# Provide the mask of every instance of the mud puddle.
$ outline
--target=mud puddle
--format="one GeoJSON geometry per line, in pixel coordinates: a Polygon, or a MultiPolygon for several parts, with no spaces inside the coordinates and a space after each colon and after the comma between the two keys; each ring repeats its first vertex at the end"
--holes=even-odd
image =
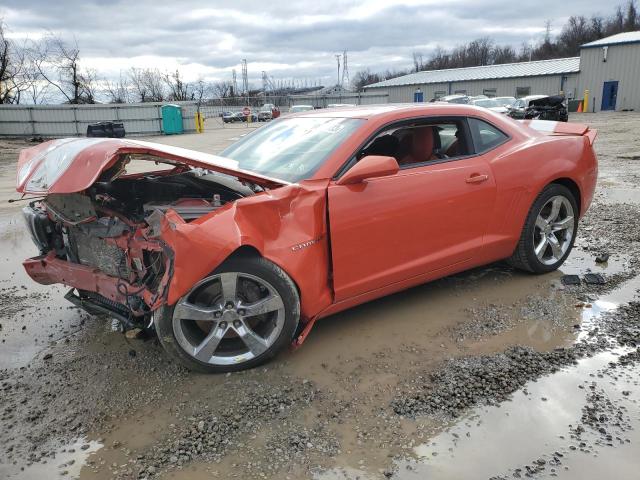
{"type": "MultiPolygon", "coordinates": [[[[79,477],[82,468],[86,463],[91,454],[101,449],[103,445],[96,441],[90,441],[85,438],[80,438],[75,441],[67,445],[57,446],[53,455],[44,462],[36,463],[29,463],[18,472],[14,473],[6,472],[3,478],[10,479],[33,480],[52,479],[74,479],[79,477]]],[[[0,465],[0,475],[3,470],[2,465],[0,465]]]]}
{"type": "Polygon", "coordinates": [[[21,215],[0,215],[0,274],[0,370],[6,368],[19,368],[27,365],[53,342],[63,340],[80,329],[90,316],[73,306],[63,298],[67,290],[62,286],[46,286],[37,284],[30,279],[22,266],[22,260],[38,255],[37,250],[23,224],[21,215]]]}
{"type": "Polygon", "coordinates": [[[615,478],[635,478],[637,466],[635,455],[640,437],[640,418],[638,411],[640,388],[637,378],[637,369],[612,373],[606,371],[609,363],[616,362],[625,349],[614,352],[605,352],[581,361],[579,365],[529,383],[521,390],[514,394],[512,400],[497,406],[476,408],[458,422],[428,440],[413,447],[409,456],[394,460],[392,466],[384,470],[372,470],[368,468],[340,467],[318,472],[313,477],[317,480],[375,480],[387,478],[402,480],[434,478],[440,480],[530,478],[549,478],[558,477],[566,479],[606,478],[615,472],[615,478]],[[595,391],[600,398],[605,398],[622,411],[623,420],[619,426],[607,427],[613,438],[609,443],[598,430],[586,428],[578,438],[571,433],[581,424],[581,411],[595,391]]]}
{"type": "Polygon", "coordinates": [[[417,459],[397,462],[397,479],[427,478],[450,479],[475,478],[491,478],[500,475],[512,478],[518,467],[522,472],[517,478],[525,476],[526,466],[536,463],[546,469],[536,473],[536,478],[543,478],[555,473],[566,479],[605,478],[605,472],[616,472],[617,478],[632,478],[637,467],[633,454],[640,440],[640,418],[637,413],[640,390],[636,377],[629,371],[614,378],[601,371],[626,351],[621,350],[616,352],[605,352],[581,361],[578,366],[527,384],[524,389],[516,393],[510,401],[495,407],[476,409],[467,417],[446,431],[413,449],[417,459]],[[597,431],[586,430],[577,441],[570,432],[580,423],[579,408],[588,403],[587,395],[594,390],[601,391],[612,403],[621,405],[630,423],[609,429],[613,432],[612,446],[598,444],[602,435],[597,431]]]}
{"type": "MultiPolygon", "coordinates": [[[[638,467],[635,455],[640,438],[640,364],[619,362],[620,357],[628,354],[637,355],[635,348],[619,347],[602,351],[590,357],[597,348],[585,350],[587,357],[579,360],[576,366],[567,366],[554,373],[531,380],[514,392],[510,399],[496,405],[475,407],[454,422],[421,415],[410,421],[417,428],[405,441],[404,454],[396,455],[391,467],[381,468],[371,456],[364,456],[360,467],[352,461],[335,468],[315,471],[316,480],[343,480],[392,478],[400,480],[418,478],[458,479],[475,478],[499,479],[532,477],[537,478],[559,477],[568,479],[603,478],[607,472],[616,472],[619,478],[632,478],[638,467]],[[596,415],[602,423],[590,424],[588,415],[596,415]]],[[[592,302],[579,306],[572,343],[584,342],[598,344],[591,337],[604,327],[604,316],[612,316],[620,306],[636,299],[640,288],[640,276],[635,276],[592,302]]]]}

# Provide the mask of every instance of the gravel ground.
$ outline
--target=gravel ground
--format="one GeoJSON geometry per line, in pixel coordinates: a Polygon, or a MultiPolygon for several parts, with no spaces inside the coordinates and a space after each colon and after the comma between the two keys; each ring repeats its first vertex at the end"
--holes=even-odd
{"type": "MultiPolygon", "coordinates": [[[[22,365],[5,364],[0,371],[0,478],[40,478],[37,468],[50,466],[51,478],[336,478],[417,478],[422,464],[414,458],[414,448],[466,421],[472,439],[473,423],[468,414],[503,405],[515,396],[532,391],[536,380],[553,378],[605,353],[621,352],[610,365],[588,374],[577,390],[585,394],[574,406],[575,421],[566,426],[557,449],[535,444],[528,446],[529,459],[497,461],[487,479],[557,476],[573,479],[575,455],[599,453],[601,463],[634,439],[640,423],[637,413],[638,390],[633,384],[618,397],[608,390],[611,384],[637,381],[639,371],[640,304],[631,300],[640,284],[640,197],[633,194],[640,178],[640,167],[634,155],[640,153],[640,142],[633,133],[640,127],[639,114],[583,115],[581,121],[593,122],[600,130],[597,146],[601,162],[601,184],[590,211],[581,224],[577,245],[563,273],[603,273],[605,285],[563,286],[560,273],[539,277],[525,276],[499,264],[446,279],[341,314],[318,325],[303,348],[294,354],[283,354],[266,368],[225,376],[196,376],[170,363],[154,340],[130,339],[111,331],[108,320],[81,315],[76,309],[59,306],[49,292],[33,288],[18,271],[29,237],[16,237],[17,259],[9,258],[3,269],[17,272],[0,278],[0,340],[29,349],[39,324],[68,333],[39,340],[33,356],[22,365]],[[50,321],[52,311],[65,313],[64,320],[50,321]],[[608,264],[597,263],[595,257],[609,253],[608,264]]],[[[0,164],[4,164],[24,142],[5,142],[0,148],[0,164]]],[[[17,212],[4,204],[0,210],[10,224],[17,212]]],[[[228,130],[221,139],[205,140],[213,145],[232,137],[228,130]]],[[[0,179],[13,182],[13,171],[0,179]]],[[[460,461],[441,464],[444,471],[460,461]]],[[[187,147],[188,136],[178,139],[187,147]]],[[[3,182],[0,193],[9,190],[3,182]]]]}

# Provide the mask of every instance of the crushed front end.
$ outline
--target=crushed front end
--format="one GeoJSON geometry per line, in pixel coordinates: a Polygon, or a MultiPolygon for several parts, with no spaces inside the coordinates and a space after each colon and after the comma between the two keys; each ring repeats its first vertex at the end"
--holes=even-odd
{"type": "Polygon", "coordinates": [[[128,327],[144,322],[152,311],[162,305],[171,271],[172,252],[154,233],[152,228],[144,220],[128,218],[104,205],[97,203],[91,196],[83,194],[52,194],[43,199],[32,202],[22,210],[33,240],[40,250],[40,256],[26,260],[23,265],[30,277],[35,281],[42,284],[62,283],[73,288],[65,297],[75,304],[94,314],[106,313],[119,319],[128,327]]]}
{"type": "MultiPolygon", "coordinates": [[[[23,211],[27,227],[41,255],[26,260],[23,264],[29,276],[36,282],[47,285],[59,283],[72,287],[65,298],[93,314],[107,314],[120,320],[126,328],[147,325],[152,313],[166,303],[174,273],[175,257],[171,242],[163,240],[163,232],[176,226],[166,218],[183,225],[194,224],[234,201],[254,194],[263,188],[229,173],[225,159],[177,148],[126,140],[84,139],[63,139],[45,143],[22,152],[18,163],[18,191],[33,198],[23,211]]],[[[188,256],[189,245],[182,242],[182,257],[188,256]]]]}

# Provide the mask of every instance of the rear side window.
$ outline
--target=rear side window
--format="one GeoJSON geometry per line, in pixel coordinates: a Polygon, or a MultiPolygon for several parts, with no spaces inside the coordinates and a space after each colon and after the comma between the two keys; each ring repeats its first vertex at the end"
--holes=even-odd
{"type": "Polygon", "coordinates": [[[475,148],[476,153],[483,153],[496,147],[507,141],[509,137],[501,131],[492,125],[482,120],[474,118],[469,118],[468,121],[475,148]]]}

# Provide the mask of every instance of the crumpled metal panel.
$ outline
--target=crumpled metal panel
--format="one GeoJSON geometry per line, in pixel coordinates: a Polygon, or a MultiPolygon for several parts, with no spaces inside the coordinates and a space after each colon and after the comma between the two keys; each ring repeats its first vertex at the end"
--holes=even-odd
{"type": "Polygon", "coordinates": [[[161,240],[174,252],[173,275],[170,281],[167,302],[173,304],[191,289],[193,285],[216,269],[229,255],[242,246],[250,246],[259,251],[262,256],[283,268],[298,286],[301,297],[301,312],[303,319],[311,319],[332,302],[332,296],[328,273],[330,269],[326,219],[326,194],[327,180],[303,182],[265,192],[230,203],[215,212],[189,223],[185,222],[176,212],[170,210],[159,219],[161,240]]]}

